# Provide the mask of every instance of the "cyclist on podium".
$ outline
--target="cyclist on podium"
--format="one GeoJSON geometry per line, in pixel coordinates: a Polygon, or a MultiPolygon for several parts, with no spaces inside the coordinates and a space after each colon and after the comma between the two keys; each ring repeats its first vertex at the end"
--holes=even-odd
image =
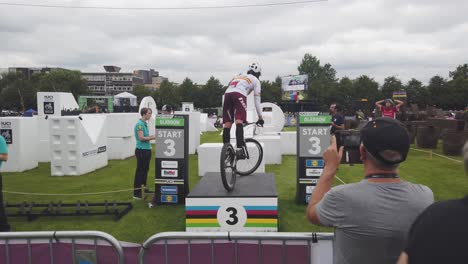
{"type": "Polygon", "coordinates": [[[257,125],[263,126],[264,122],[262,115],[261,102],[261,85],[259,79],[261,75],[261,66],[257,63],[253,63],[248,66],[247,74],[241,74],[233,78],[230,82],[224,94],[223,115],[223,144],[230,143],[230,132],[233,121],[236,125],[236,139],[237,147],[236,154],[239,159],[245,159],[244,142],[244,134],[243,125],[246,121],[247,99],[247,95],[254,91],[254,100],[258,118],[257,125]]]}

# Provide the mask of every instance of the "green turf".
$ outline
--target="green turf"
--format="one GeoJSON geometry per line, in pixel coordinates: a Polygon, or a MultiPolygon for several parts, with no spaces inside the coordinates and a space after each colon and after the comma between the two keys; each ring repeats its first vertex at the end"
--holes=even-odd
{"type": "MultiPolygon", "coordinates": [[[[166,231],[185,231],[185,225],[184,206],[159,206],[152,209],[148,208],[146,202],[133,200],[131,191],[115,193],[81,196],[41,196],[4,193],[5,199],[8,203],[31,202],[42,202],[47,203],[51,201],[73,202],[79,201],[100,202],[105,200],[127,201],[132,202],[134,206],[133,210],[119,221],[115,223],[111,216],[93,217],[42,217],[35,221],[29,222],[24,218],[9,218],[10,223],[16,231],[77,230],[98,230],[106,232],[120,240],[141,243],[153,234],[166,231]]],[[[135,157],[120,161],[110,161],[107,167],[82,176],[68,177],[50,177],[50,163],[40,163],[38,168],[21,173],[3,173],[4,190],[8,191],[52,194],[61,193],[65,194],[78,193],[100,192],[130,189],[133,185],[134,172],[136,163],[135,157]]],[[[411,150],[407,161],[401,167],[400,173],[403,179],[429,186],[434,192],[436,200],[443,200],[457,198],[464,196],[468,189],[468,177],[464,176],[463,164],[425,153],[411,150]]],[[[275,174],[279,197],[280,231],[295,232],[332,231],[332,229],[310,225],[305,218],[305,205],[299,205],[295,203],[296,186],[296,156],[283,156],[282,165],[266,165],[266,171],[275,174]]],[[[362,179],[363,171],[362,165],[342,165],[337,175],[341,180],[347,183],[356,182],[362,179]]],[[[190,188],[194,187],[199,181],[197,155],[190,155],[190,188]]],[[[221,137],[218,132],[206,132],[201,137],[201,142],[221,142],[221,137]]],[[[154,189],[151,182],[154,177],[154,162],[151,162],[148,180],[149,186],[154,189]]],[[[339,180],[335,178],[334,185],[341,184],[339,180]]],[[[461,161],[461,156],[453,158],[461,161]]],[[[440,148],[433,152],[441,153],[440,148]]]]}

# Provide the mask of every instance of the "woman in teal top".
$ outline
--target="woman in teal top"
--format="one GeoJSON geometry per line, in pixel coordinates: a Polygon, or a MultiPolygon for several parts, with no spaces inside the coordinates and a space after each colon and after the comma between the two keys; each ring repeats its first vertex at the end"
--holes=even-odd
{"type": "Polygon", "coordinates": [[[142,185],[146,185],[149,166],[151,158],[151,146],[150,141],[155,139],[155,135],[150,136],[147,123],[151,118],[152,114],[152,110],[149,108],[143,108],[140,110],[141,118],[135,126],[134,131],[136,141],[136,145],[135,154],[137,160],[137,164],[134,181],[134,186],[133,199],[142,199],[142,191],[141,189],[142,185]]]}

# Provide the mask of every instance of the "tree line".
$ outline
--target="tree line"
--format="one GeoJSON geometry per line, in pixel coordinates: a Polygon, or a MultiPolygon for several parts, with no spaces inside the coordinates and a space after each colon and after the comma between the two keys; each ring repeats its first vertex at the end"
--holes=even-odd
{"type": "MultiPolygon", "coordinates": [[[[346,77],[336,78],[337,72],[330,63],[322,64],[318,58],[306,53],[298,67],[298,74],[307,74],[309,78],[307,96],[311,103],[316,104],[318,108],[325,109],[332,102],[336,102],[349,109],[354,107],[355,102],[365,99],[371,106],[376,101],[386,98],[391,98],[394,91],[405,91],[407,95],[407,104],[415,104],[423,108],[429,105],[448,110],[462,110],[468,105],[468,64],[459,65],[454,71],[449,71],[449,79],[434,75],[426,86],[414,77],[405,84],[395,76],[386,77],[381,85],[370,76],[362,75],[354,79],[346,77]]],[[[86,80],[82,79],[80,71],[60,70],[55,70],[48,73],[36,73],[28,80],[22,73],[4,73],[0,79],[0,109],[23,110],[30,108],[36,108],[36,92],[71,92],[77,99],[79,95],[88,95],[86,80]]],[[[187,77],[178,85],[168,81],[164,81],[159,88],[154,92],[141,85],[136,85],[133,91],[139,101],[146,96],[152,96],[158,105],[170,104],[176,106],[180,106],[182,102],[194,102],[195,108],[212,108],[221,106],[221,98],[226,88],[218,79],[213,76],[204,84],[200,86],[187,77]]],[[[262,102],[282,103],[281,78],[277,77],[274,81],[262,80],[262,102]]]]}

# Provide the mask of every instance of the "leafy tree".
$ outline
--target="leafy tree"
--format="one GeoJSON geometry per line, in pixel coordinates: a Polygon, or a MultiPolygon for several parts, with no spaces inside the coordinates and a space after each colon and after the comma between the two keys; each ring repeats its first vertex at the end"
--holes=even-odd
{"type": "Polygon", "coordinates": [[[378,101],[378,99],[382,97],[381,93],[378,89],[379,85],[374,79],[369,77],[366,75],[362,75],[353,81],[353,85],[351,93],[355,99],[368,99],[369,102],[373,102],[378,101]]]}
{"type": "Polygon", "coordinates": [[[320,65],[320,60],[310,54],[306,53],[303,58],[301,63],[298,68],[299,74],[308,74],[310,80],[318,80],[332,82],[336,82],[336,72],[329,63],[328,63],[323,66],[320,65]]]}
{"type": "Polygon", "coordinates": [[[427,86],[431,101],[429,103],[438,107],[442,107],[444,104],[444,106],[449,102],[445,99],[446,91],[446,86],[447,82],[443,77],[437,76],[435,76],[430,79],[428,87],[427,86]]]}
{"type": "Polygon", "coordinates": [[[140,103],[143,98],[151,95],[151,91],[146,87],[143,85],[135,85],[133,88],[133,93],[136,97],[137,96],[138,103],[140,103]]]}
{"type": "Polygon", "coordinates": [[[221,106],[222,98],[223,93],[224,95],[224,90],[225,90],[219,80],[212,76],[210,78],[205,85],[201,88],[200,95],[201,95],[199,108],[202,108],[217,107],[221,106]]]}
{"type": "Polygon", "coordinates": [[[277,77],[275,81],[276,82],[265,81],[261,81],[261,89],[262,87],[261,95],[262,99],[261,97],[262,102],[266,102],[277,103],[281,101],[281,78],[277,77]]]}
{"type": "Polygon", "coordinates": [[[414,78],[409,81],[405,87],[405,89],[407,93],[407,102],[408,104],[415,103],[422,107],[426,106],[429,102],[429,92],[427,88],[422,85],[422,82],[414,78]]]}
{"type": "Polygon", "coordinates": [[[53,71],[44,73],[40,73],[38,77],[37,88],[38,91],[47,92],[69,92],[73,94],[76,99],[78,96],[87,93],[87,88],[86,81],[81,76],[80,71],[75,71],[58,69],[53,71]]]}
{"type": "Polygon", "coordinates": [[[309,82],[308,97],[316,100],[318,105],[322,107],[326,107],[331,93],[327,91],[333,88],[337,81],[336,74],[336,70],[328,63],[322,66],[320,64],[320,60],[310,54],[306,53],[303,58],[301,63],[298,67],[299,74],[307,74],[309,78],[309,82]]]}
{"type": "Polygon", "coordinates": [[[401,80],[395,77],[395,76],[392,76],[385,78],[384,83],[382,87],[382,93],[384,98],[392,98],[393,94],[393,92],[403,90],[403,86],[401,80]]]}
{"type": "Polygon", "coordinates": [[[448,73],[452,79],[448,84],[448,99],[450,103],[451,109],[463,109],[468,106],[468,64],[464,64],[458,66],[455,71],[448,73]]]}
{"type": "Polygon", "coordinates": [[[461,110],[468,106],[468,78],[463,78],[459,76],[455,79],[452,80],[447,83],[447,91],[445,95],[446,101],[445,109],[457,110],[461,110]]]}
{"type": "Polygon", "coordinates": [[[11,109],[21,111],[27,110],[29,108],[36,108],[36,91],[31,81],[26,78],[22,73],[6,73],[8,74],[3,74],[0,80],[0,109],[11,109]]]}
{"type": "Polygon", "coordinates": [[[194,102],[194,106],[198,104],[197,100],[197,96],[200,91],[200,90],[196,84],[194,84],[192,80],[187,77],[188,78],[185,78],[181,85],[179,85],[178,89],[179,97],[181,98],[181,102],[194,102]]]}
{"type": "Polygon", "coordinates": [[[180,105],[180,99],[177,92],[176,87],[174,84],[166,80],[161,83],[160,89],[156,90],[153,96],[157,104],[157,105],[161,105],[161,106],[166,104],[174,106],[180,105]]]}
{"type": "Polygon", "coordinates": [[[468,79],[468,64],[463,64],[458,66],[455,71],[451,72],[449,72],[449,75],[453,80],[461,78],[464,79],[468,79]]]}

